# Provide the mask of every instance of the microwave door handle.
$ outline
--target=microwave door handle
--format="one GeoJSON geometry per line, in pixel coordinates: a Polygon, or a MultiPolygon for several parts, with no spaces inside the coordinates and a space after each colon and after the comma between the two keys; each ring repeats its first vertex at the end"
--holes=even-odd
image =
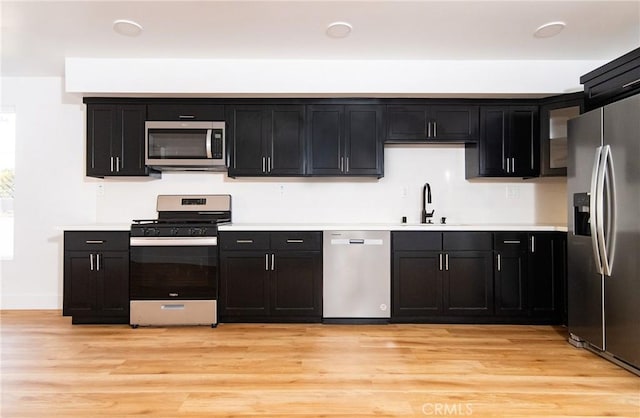
{"type": "Polygon", "coordinates": [[[212,129],[207,129],[206,140],[206,154],[208,159],[212,159],[213,158],[212,153],[212,129]]]}

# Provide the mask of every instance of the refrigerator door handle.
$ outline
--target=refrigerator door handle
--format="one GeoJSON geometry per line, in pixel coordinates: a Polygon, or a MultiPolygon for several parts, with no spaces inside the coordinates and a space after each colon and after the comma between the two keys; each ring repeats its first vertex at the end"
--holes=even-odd
{"type": "Polygon", "coordinates": [[[615,247],[616,223],[616,196],[614,167],[610,145],[604,145],[602,154],[598,188],[599,198],[598,226],[599,232],[598,236],[600,252],[602,256],[603,273],[607,276],[611,275],[615,247]],[[605,200],[605,189],[606,191],[606,203],[605,200]],[[605,231],[605,222],[607,227],[605,231]],[[605,220],[605,212],[607,216],[605,220]]]}
{"type": "Polygon", "coordinates": [[[590,228],[593,252],[596,265],[596,271],[601,274],[603,273],[603,269],[600,248],[599,250],[598,229],[598,196],[598,188],[599,170],[601,162],[601,157],[603,146],[598,146],[595,153],[595,158],[592,171],[590,193],[590,228]]]}

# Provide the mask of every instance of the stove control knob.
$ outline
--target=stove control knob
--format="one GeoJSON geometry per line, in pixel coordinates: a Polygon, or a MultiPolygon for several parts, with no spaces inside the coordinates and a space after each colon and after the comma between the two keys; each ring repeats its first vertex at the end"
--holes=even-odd
{"type": "Polygon", "coordinates": [[[175,228],[175,227],[170,230],[170,234],[174,236],[178,235],[178,228],[175,228]]]}

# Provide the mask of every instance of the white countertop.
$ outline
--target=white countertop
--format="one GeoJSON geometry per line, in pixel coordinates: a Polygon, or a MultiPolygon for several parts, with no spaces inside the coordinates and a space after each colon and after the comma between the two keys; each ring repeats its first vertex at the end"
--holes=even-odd
{"type": "Polygon", "coordinates": [[[386,224],[382,223],[368,224],[347,223],[343,224],[319,224],[312,223],[288,224],[276,223],[272,224],[266,223],[233,223],[218,226],[219,231],[313,231],[336,230],[379,230],[402,231],[549,231],[566,232],[568,227],[561,225],[543,225],[521,224],[444,224],[386,224]]]}
{"type": "MultiPolygon", "coordinates": [[[[382,230],[399,231],[548,231],[567,232],[567,227],[562,225],[503,224],[406,224],[366,223],[362,224],[354,223],[334,224],[316,223],[232,223],[218,226],[220,231],[313,231],[336,230],[369,230],[378,231],[382,230]]],[[[58,226],[57,229],[63,231],[129,231],[131,224],[103,223],[95,224],[71,225],[58,226]]]]}

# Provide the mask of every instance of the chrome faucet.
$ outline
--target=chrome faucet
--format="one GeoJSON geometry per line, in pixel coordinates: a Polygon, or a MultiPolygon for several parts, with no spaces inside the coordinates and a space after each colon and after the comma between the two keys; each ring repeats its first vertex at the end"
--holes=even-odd
{"type": "Polygon", "coordinates": [[[421,223],[432,223],[431,219],[434,215],[435,210],[433,209],[428,213],[426,209],[427,204],[432,204],[431,189],[429,183],[425,183],[422,190],[422,204],[421,223]]]}

